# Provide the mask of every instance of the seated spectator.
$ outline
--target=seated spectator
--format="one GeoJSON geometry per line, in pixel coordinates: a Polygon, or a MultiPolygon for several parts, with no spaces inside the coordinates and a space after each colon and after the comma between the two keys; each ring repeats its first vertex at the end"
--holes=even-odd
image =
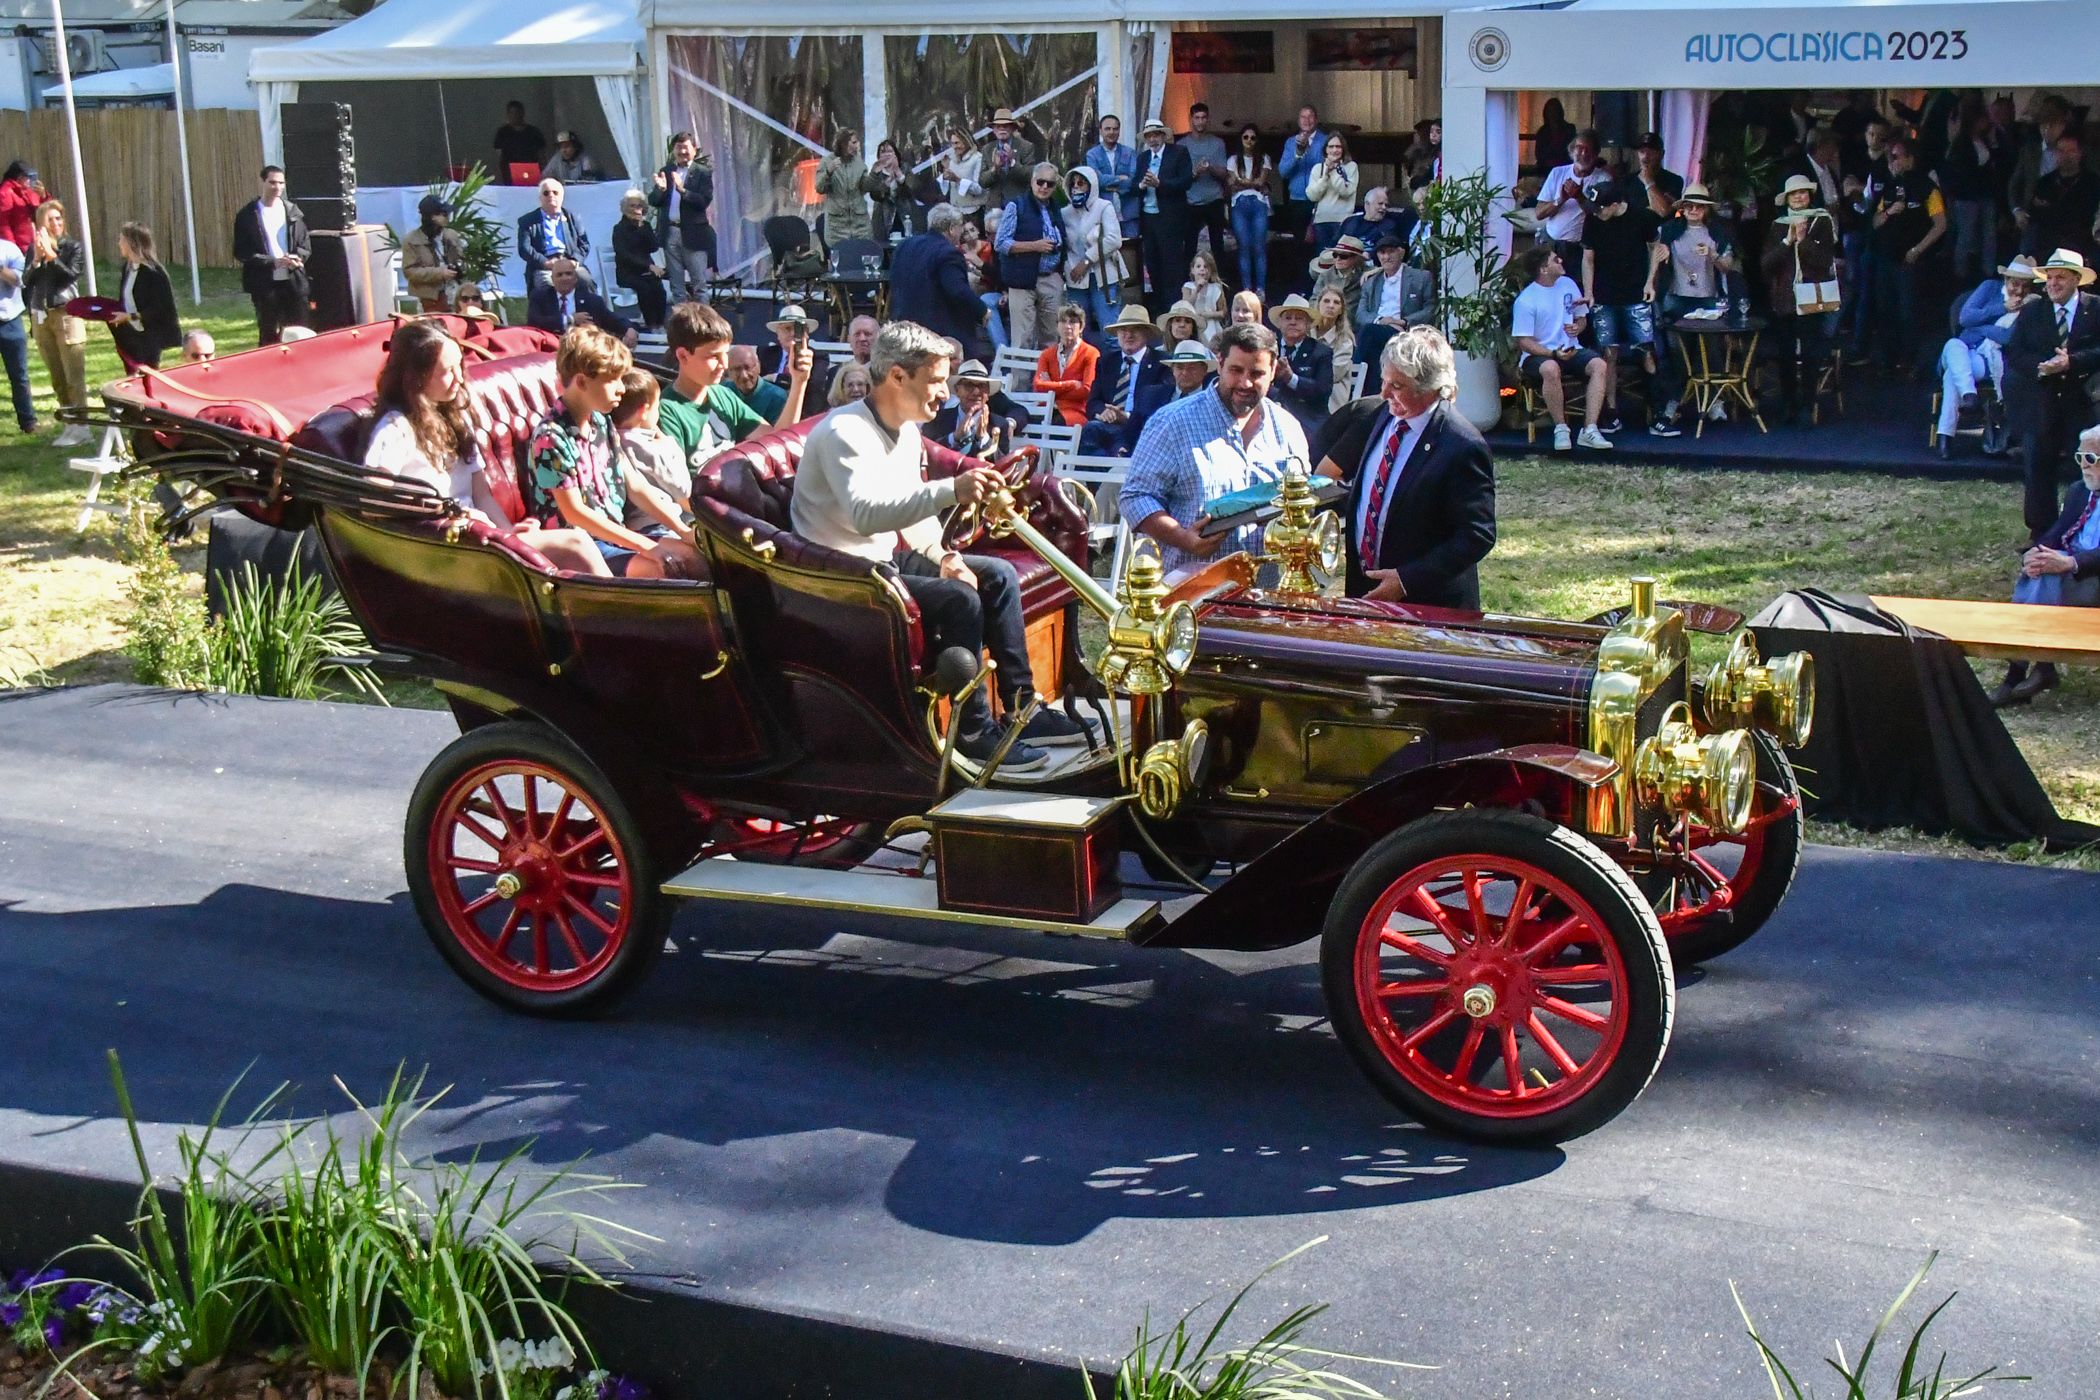
{"type": "MultiPolygon", "coordinates": [[[[1653,131],[1642,134],[1636,145],[1636,164],[1632,179],[1639,187],[1641,197],[1639,201],[1659,222],[1673,213],[1677,199],[1684,193],[1685,183],[1683,176],[1664,167],[1664,145],[1659,135],[1653,131]]],[[[1837,193],[1834,167],[1832,173],[1831,199],[1834,204],[1837,193]]],[[[1833,138],[1829,149],[1834,158],[1836,146],[1833,138]]]]}
{"type": "Polygon", "coordinates": [[[560,335],[576,324],[596,324],[622,340],[631,348],[639,338],[636,328],[616,312],[597,291],[583,282],[577,264],[568,258],[557,258],[548,264],[548,281],[533,288],[527,301],[527,324],[560,335]]]}
{"type": "Polygon", "coordinates": [[[1342,234],[1356,237],[1360,249],[1373,249],[1384,237],[1398,238],[1404,245],[1410,243],[1419,219],[1411,204],[1404,202],[1394,206],[1388,187],[1372,187],[1365,193],[1362,210],[1345,220],[1342,234]]]}
{"type": "Polygon", "coordinates": [[[1679,431],[1662,415],[1657,374],[1654,309],[1646,294],[1651,259],[1650,244],[1662,224],[1648,203],[1648,191],[1634,175],[1599,188],[1594,197],[1595,211],[1585,220],[1581,285],[1592,312],[1592,345],[1606,356],[1607,378],[1605,418],[1598,428],[1606,434],[1619,430],[1620,368],[1630,360],[1645,369],[1649,431],[1656,436],[1673,436],[1679,431]]]}
{"type": "Polygon", "coordinates": [[[1087,406],[1088,421],[1081,431],[1080,452],[1090,455],[1129,455],[1151,413],[1171,396],[1171,378],[1151,345],[1159,332],[1142,306],[1126,303],[1111,329],[1117,345],[1100,353],[1087,406]]]}
{"type": "Polygon", "coordinates": [[[826,396],[827,406],[834,408],[864,399],[871,390],[872,384],[868,366],[857,362],[848,362],[834,371],[826,396]]]}
{"type": "MultiPolygon", "coordinates": [[[[691,517],[692,474],[680,442],[662,430],[659,415],[661,388],[655,375],[639,366],[630,368],[623,377],[621,398],[610,415],[628,462],[654,488],[676,505],[688,523],[691,517]]],[[[637,498],[630,498],[626,522],[631,529],[646,531],[652,522],[637,498]]]]}
{"type": "MultiPolygon", "coordinates": [[[[1709,222],[1714,203],[1703,184],[1689,183],[1672,219],[1662,224],[1650,249],[1651,264],[1644,299],[1655,302],[1660,309],[1657,319],[1659,378],[1666,403],[1660,416],[1665,420],[1676,419],[1684,383],[1681,357],[1663,339],[1669,326],[1691,311],[1711,309],[1722,305],[1724,278],[1735,269],[1736,245],[1728,228],[1709,222]]],[[[1713,417],[1723,416],[1717,399],[1713,417]]]]}
{"type": "Polygon", "coordinates": [[[1781,194],[1782,213],[1768,237],[1763,261],[1775,338],[1781,346],[1782,392],[1798,426],[1813,424],[1818,381],[1829,361],[1837,324],[1837,310],[1805,310],[1801,298],[1838,286],[1839,240],[1833,214],[1815,203],[1817,186],[1810,176],[1799,174],[1788,177],[1781,194]]]}
{"type": "Polygon", "coordinates": [[[724,380],[730,361],[732,330],[724,316],[706,303],[682,302],[668,312],[665,336],[675,375],[658,410],[661,428],[681,444],[688,468],[696,472],[726,446],[739,442],[768,426],[783,427],[802,419],[812,358],[807,343],[794,346],[789,363],[789,384],[780,407],[770,420],[760,415],[724,380]]]}
{"type": "Polygon", "coordinates": [[[493,314],[487,310],[483,292],[478,285],[468,283],[461,286],[457,292],[454,313],[471,320],[495,320],[493,314]]]}
{"type": "Polygon", "coordinates": [[[1434,278],[1425,270],[1405,262],[1406,250],[1397,238],[1385,238],[1376,246],[1377,269],[1366,275],[1361,284],[1355,325],[1356,361],[1374,367],[1386,343],[1399,330],[1415,324],[1434,324],[1434,278]]]}
{"type": "Polygon", "coordinates": [[[1360,298],[1367,253],[1366,245],[1353,233],[1344,233],[1333,247],[1315,258],[1311,264],[1314,277],[1311,296],[1316,302],[1321,292],[1332,289],[1341,295],[1349,317],[1353,318],[1360,298]]]}
{"type": "Polygon", "coordinates": [[[182,363],[208,363],[216,358],[215,339],[209,331],[199,328],[188,332],[184,337],[181,349],[182,363]]]}
{"type": "Polygon", "coordinates": [[[550,264],[555,260],[566,258],[578,264],[579,274],[586,283],[591,280],[584,267],[590,255],[590,239],[572,212],[564,208],[564,188],[558,179],[542,179],[538,189],[539,209],[519,217],[516,225],[514,245],[524,265],[528,291],[545,285],[549,279],[550,264]]]}
{"type": "Polygon", "coordinates": [[[1595,130],[1586,128],[1576,133],[1569,147],[1569,161],[1549,167],[1533,209],[1540,225],[1540,237],[1555,243],[1564,267],[1580,268],[1582,256],[1581,241],[1586,219],[1593,208],[1591,194],[1611,181],[1611,175],[1597,160],[1601,139],[1595,130]]]}
{"type": "Polygon", "coordinates": [[[2000,276],[1980,283],[1957,310],[1959,333],[1945,342],[1939,361],[1942,391],[1937,427],[1943,457],[1950,456],[1949,443],[1958,426],[1959,414],[1977,408],[1979,387],[1988,383],[1998,391],[1997,415],[2003,415],[2006,384],[2003,353],[2020,310],[2035,289],[2040,276],[2032,260],[2023,254],[1997,269],[2000,276]]]}
{"type": "MultiPolygon", "coordinates": [[[[798,354],[808,353],[807,346],[819,323],[798,304],[791,303],[782,308],[778,316],[766,323],[776,339],[771,351],[772,365],[770,381],[785,391],[790,387],[791,368],[798,354]]],[[[821,401],[828,393],[830,370],[828,362],[813,362],[809,376],[809,393],[812,401],[821,401]]]]}
{"type": "Polygon", "coordinates": [[[1074,166],[1066,175],[1067,203],[1061,214],[1065,238],[1065,287],[1068,304],[1081,308],[1084,316],[1091,316],[1094,329],[1101,333],[1114,319],[1120,304],[1120,285],[1123,273],[1121,219],[1116,200],[1098,195],[1099,176],[1089,165],[1074,166]]]}
{"type": "Polygon", "coordinates": [[[1265,320],[1264,304],[1261,293],[1252,289],[1244,289],[1233,294],[1229,302],[1228,325],[1262,325],[1265,320]]]}
{"type": "Polygon", "coordinates": [[[857,315],[849,322],[846,341],[853,362],[865,366],[870,363],[874,343],[880,331],[880,323],[871,315],[857,315]]]}
{"type": "Polygon", "coordinates": [[[1200,339],[1201,318],[1194,306],[1186,300],[1177,300],[1158,321],[1163,346],[1175,345],[1184,340],[1200,339]]]}
{"type": "Polygon", "coordinates": [[[993,461],[1008,455],[1022,425],[992,410],[991,401],[995,386],[994,377],[979,360],[963,361],[952,378],[956,402],[940,410],[923,430],[929,439],[954,449],[966,456],[993,461]]]}
{"type": "Polygon", "coordinates": [[[2100,174],[2084,166],[2084,142],[2075,127],[2067,127],[2054,140],[2055,168],[2039,177],[2026,207],[2021,251],[2037,256],[2061,247],[2078,252],[2090,262],[2100,261],[2100,242],[2095,242],[2095,221],[2100,212],[2100,174]]]}
{"type": "Polygon", "coordinates": [[[1356,353],[1353,324],[1341,293],[1332,286],[1319,291],[1313,300],[1312,337],[1329,348],[1333,356],[1334,382],[1329,401],[1330,413],[1350,400],[1350,374],[1345,367],[1353,363],[1356,353]]]}
{"type": "Polygon", "coordinates": [[[1314,203],[1311,244],[1320,251],[1332,248],[1343,232],[1343,225],[1355,210],[1359,185],[1358,163],[1348,158],[1346,139],[1338,132],[1328,135],[1320,162],[1306,178],[1306,195],[1314,203]]]}
{"type": "Polygon", "coordinates": [[[621,217],[611,236],[615,262],[615,285],[634,291],[642,324],[653,330],[662,326],[667,305],[666,272],[658,235],[650,220],[647,199],[639,190],[630,190],[621,198],[621,217]]]}
{"type": "MultiPolygon", "coordinates": [[[[2013,592],[2013,602],[2062,606],[2100,606],[2100,508],[2100,426],[2086,428],[2079,437],[2075,457],[2081,480],[2072,486],[2059,517],[2024,554],[2013,592]]],[[[2055,664],[2014,661],[1990,699],[1995,708],[2029,703],[2039,694],[2060,684],[2055,664]]]]}
{"type": "Polygon", "coordinates": [[[1327,346],[1312,338],[1313,309],[1304,297],[1292,294],[1270,311],[1270,320],[1281,333],[1268,396],[1297,419],[1307,438],[1315,434],[1328,415],[1334,380],[1334,355],[1327,346]]]}
{"type": "Polygon", "coordinates": [[[1519,353],[1518,374],[1521,380],[1539,389],[1554,427],[1554,450],[1566,452],[1576,440],[1586,449],[1604,451],[1612,447],[1598,427],[1604,403],[1607,365],[1603,356],[1579,343],[1579,336],[1588,324],[1587,305],[1577,284],[1565,274],[1556,244],[1545,241],[1524,252],[1516,266],[1525,284],[1512,306],[1512,340],[1519,353]],[[1586,416],[1580,439],[1573,438],[1567,422],[1564,394],[1570,380],[1584,384],[1586,416]]]}
{"type": "Polygon", "coordinates": [[[1215,379],[1216,361],[1214,353],[1200,341],[1188,340],[1176,345],[1160,359],[1168,368],[1174,383],[1173,401],[1184,399],[1205,391],[1215,379]]]}
{"type": "Polygon", "coordinates": [[[982,306],[985,331],[993,349],[1004,348],[1010,343],[1002,310],[1004,303],[1004,284],[1001,278],[999,264],[985,235],[976,225],[965,223],[960,230],[960,248],[973,295],[982,306]]]}
{"type": "Polygon", "coordinates": [[[732,391],[762,419],[771,423],[786,405],[786,390],[763,377],[756,347],[735,343],[730,347],[727,380],[732,391]]]}
{"type": "MultiPolygon", "coordinates": [[[[1207,344],[1213,343],[1217,333],[1224,323],[1227,312],[1228,290],[1219,279],[1217,263],[1210,253],[1198,250],[1190,259],[1188,280],[1183,284],[1181,303],[1191,308],[1197,322],[1196,333],[1192,338],[1207,344]]],[[[1178,344],[1178,340],[1170,339],[1168,344],[1178,344]]]]}
{"type": "MultiPolygon", "coordinates": [[[[1003,380],[994,378],[988,400],[992,413],[1007,420],[1012,426],[1015,435],[1036,417],[1030,409],[1011,397],[1005,389],[1003,380]]],[[[958,377],[967,360],[960,343],[951,339],[943,341],[949,351],[949,393],[942,405],[944,409],[957,407],[961,402],[958,377]]]]}
{"type": "Polygon", "coordinates": [[[1056,343],[1044,349],[1038,357],[1033,382],[1035,392],[1051,394],[1059,420],[1068,426],[1084,425],[1087,417],[1086,406],[1094,381],[1100,352],[1083,338],[1088,314],[1077,305],[1069,302],[1059,312],[1056,343]]]}
{"type": "Polygon", "coordinates": [[[451,310],[464,275],[464,247],[459,234],[448,227],[453,207],[440,196],[429,193],[419,203],[419,225],[400,240],[400,251],[403,279],[425,313],[438,313],[451,310]]]}
{"type": "Polygon", "coordinates": [[[593,158],[586,153],[581,137],[572,130],[561,130],[556,135],[556,153],[548,159],[542,170],[543,177],[558,180],[565,184],[592,183],[600,180],[600,174],[593,158]]]}
{"type": "Polygon", "coordinates": [[[526,455],[533,507],[545,525],[564,524],[589,534],[612,575],[636,578],[696,577],[701,556],[676,508],[615,450],[615,434],[609,414],[621,399],[623,378],[633,363],[628,348],[600,327],[576,325],[564,334],[555,360],[562,398],[536,431],[526,455]],[[644,531],[626,525],[629,501],[636,497],[653,524],[644,531]]]}
{"type": "Polygon", "coordinates": [[[375,410],[378,415],[364,453],[365,466],[426,487],[458,506],[466,517],[519,537],[557,567],[605,577],[610,571],[591,538],[573,529],[540,529],[538,520],[511,521],[489,487],[464,403],[466,381],[461,348],[436,321],[411,321],[394,332],[377,384],[375,410]]]}

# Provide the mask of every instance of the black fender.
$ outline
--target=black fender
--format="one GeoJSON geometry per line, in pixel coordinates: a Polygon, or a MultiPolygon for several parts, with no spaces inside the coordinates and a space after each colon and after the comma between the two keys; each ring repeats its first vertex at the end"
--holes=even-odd
{"type": "Polygon", "coordinates": [[[1473,755],[1415,770],[1367,787],[1289,834],[1193,905],[1139,941],[1147,946],[1265,951],[1288,947],[1318,937],[1327,907],[1344,876],[1375,843],[1396,828],[1433,811],[1470,805],[1495,808],[1534,807],[1547,817],[1580,830],[1587,793],[1612,778],[1617,765],[1602,756],[1568,745],[1530,744],[1473,755]]]}

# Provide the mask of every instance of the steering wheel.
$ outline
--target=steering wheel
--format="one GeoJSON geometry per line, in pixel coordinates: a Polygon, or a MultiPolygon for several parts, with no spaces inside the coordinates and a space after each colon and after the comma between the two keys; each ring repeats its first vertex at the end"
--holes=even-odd
{"type": "MultiPolygon", "coordinates": [[[[944,534],[949,547],[961,551],[978,542],[986,532],[985,501],[969,505],[957,505],[949,517],[944,534]]],[[[1033,478],[1039,459],[1039,447],[1028,444],[991,464],[1005,479],[1007,492],[1018,493],[1033,478]]]]}

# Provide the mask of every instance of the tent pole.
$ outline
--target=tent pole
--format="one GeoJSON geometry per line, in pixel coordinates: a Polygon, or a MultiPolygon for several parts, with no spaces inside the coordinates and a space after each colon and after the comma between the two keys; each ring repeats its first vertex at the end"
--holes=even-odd
{"type": "Polygon", "coordinates": [[[454,162],[449,132],[449,115],[445,99],[443,80],[439,80],[437,87],[440,104],[441,126],[446,162],[446,179],[449,183],[454,162]]]}
{"type": "Polygon", "coordinates": [[[56,47],[64,103],[66,111],[70,150],[74,169],[79,231],[84,255],[89,296],[98,294],[91,223],[75,106],[63,14],[63,0],[53,0],[56,47]]]}
{"type": "Polygon", "coordinates": [[[201,256],[197,242],[189,151],[187,141],[180,40],[175,11],[175,0],[168,0],[168,33],[173,92],[181,167],[185,223],[188,245],[193,305],[201,305],[201,256]]]}

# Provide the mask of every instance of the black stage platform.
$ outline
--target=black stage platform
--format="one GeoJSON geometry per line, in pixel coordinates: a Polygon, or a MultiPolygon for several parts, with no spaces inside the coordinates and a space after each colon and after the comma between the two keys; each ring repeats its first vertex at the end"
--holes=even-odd
{"type": "Polygon", "coordinates": [[[1836,1336],[1851,1350],[1930,1247],[1945,1251],[1928,1293],[1962,1292],[1938,1330],[1962,1361],[2018,1363],[2048,1396],[2100,1392],[2092,1332],[2100,1219],[2100,877],[1819,847],[1775,926],[1684,984],[1674,1044],[1655,1084],[1629,1114],[1561,1151],[1501,1152],[1441,1139],[1401,1120],[1363,1085],[1326,1029],[1306,951],[1255,958],[1136,952],[1119,945],[988,932],[951,947],[927,927],[689,908],[676,926],[679,949],[619,1019],[572,1026],[514,1019],[471,996],[430,950],[402,894],[400,818],[413,778],[451,731],[438,713],[184,697],[107,686],[0,700],[0,1017],[9,1045],[0,1090],[0,1255],[108,1220],[130,1168],[101,1053],[122,1051],[141,1110],[162,1124],[197,1121],[243,1069],[256,1087],[295,1080],[302,1107],[332,1107],[331,1074],[371,1094],[402,1059],[457,1087],[432,1147],[536,1141],[540,1162],[577,1156],[639,1184],[617,1212],[663,1240],[643,1262],[659,1311],[630,1309],[623,1335],[652,1329],[666,1396],[704,1395],[697,1372],[758,1356],[727,1396],[1074,1396],[1074,1374],[1010,1358],[1112,1359],[1146,1311],[1168,1318],[1318,1234],[1332,1237],[1257,1294],[1256,1314],[1331,1300],[1316,1340],[1440,1367],[1393,1386],[1420,1397],[1746,1397],[1765,1387],[1727,1291],[1734,1279],[1781,1352],[1812,1373],[1836,1336]]]}

